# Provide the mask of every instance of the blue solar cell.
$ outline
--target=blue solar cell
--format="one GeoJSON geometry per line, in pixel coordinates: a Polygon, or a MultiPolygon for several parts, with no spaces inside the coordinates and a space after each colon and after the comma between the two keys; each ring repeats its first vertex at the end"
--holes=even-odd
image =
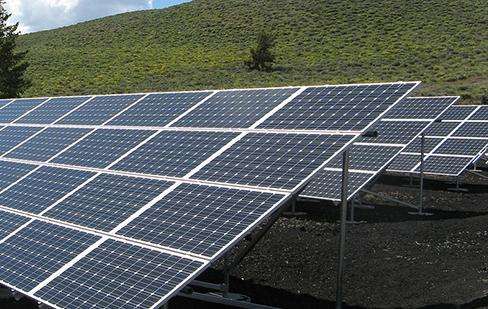
{"type": "Polygon", "coordinates": [[[110,231],[146,204],[152,200],[171,185],[171,183],[163,181],[141,178],[103,174],[98,176],[59,204],[47,211],[45,215],[52,218],[104,231],[110,231]]]}
{"type": "Polygon", "coordinates": [[[457,100],[457,97],[428,97],[424,98],[406,98],[402,100],[393,108],[384,115],[383,118],[410,119],[434,119],[438,117],[443,111],[457,100]]]}
{"type": "Polygon", "coordinates": [[[425,135],[428,136],[439,136],[444,137],[449,135],[459,124],[458,122],[433,122],[425,131],[425,135]]]}
{"type": "Polygon", "coordinates": [[[5,106],[13,100],[11,99],[0,99],[0,108],[1,108],[5,106]]]}
{"type": "Polygon", "coordinates": [[[463,120],[467,118],[476,108],[476,106],[470,106],[454,105],[449,108],[443,113],[441,115],[438,119],[445,120],[463,120]]]}
{"type": "Polygon", "coordinates": [[[114,166],[113,169],[148,174],[174,176],[183,176],[204,161],[239,134],[235,133],[225,132],[189,132],[163,131],[114,166]]]}
{"type": "Polygon", "coordinates": [[[204,103],[178,121],[172,126],[183,127],[214,127],[237,128],[248,128],[270,111],[288,98],[299,89],[297,88],[282,88],[280,89],[254,89],[244,90],[222,91],[217,93],[204,103]]]}
{"type": "MultiPolygon", "coordinates": [[[[437,145],[443,141],[443,138],[425,138],[424,143],[424,153],[428,153],[432,151],[437,145]]],[[[421,152],[421,138],[417,138],[409,144],[403,151],[404,152],[419,153],[421,152]]]]}
{"type": "Polygon", "coordinates": [[[468,119],[471,120],[484,120],[484,121],[488,120],[488,106],[480,106],[478,110],[468,119]]]}
{"type": "Polygon", "coordinates": [[[1,240],[6,237],[24,224],[31,220],[25,217],[10,213],[4,211],[0,211],[0,240],[1,240]]]}
{"type": "Polygon", "coordinates": [[[196,173],[192,178],[220,182],[287,189],[293,189],[311,173],[328,159],[342,147],[351,140],[353,136],[298,134],[267,134],[257,133],[247,135],[196,173]]]}
{"type": "MultiPolygon", "coordinates": [[[[321,170],[300,194],[301,197],[310,197],[337,201],[341,200],[342,180],[342,171],[321,170]]],[[[354,193],[366,185],[375,175],[355,172],[349,172],[348,185],[348,199],[352,198],[354,193]]]]}
{"type": "MultiPolygon", "coordinates": [[[[456,157],[432,156],[430,156],[425,159],[424,164],[424,172],[427,173],[457,176],[463,172],[472,160],[474,158],[456,157]]],[[[420,172],[420,166],[416,168],[416,172],[420,172]]]]}
{"type": "MultiPolygon", "coordinates": [[[[349,157],[350,159],[350,169],[364,170],[369,171],[378,171],[384,167],[391,159],[403,149],[400,147],[383,146],[371,145],[353,145],[350,149],[349,157]]],[[[327,164],[326,167],[337,168],[342,168],[342,155],[339,155],[327,164]]]]}
{"type": "Polygon", "coordinates": [[[0,190],[2,190],[16,181],[36,168],[36,165],[31,165],[19,163],[0,161],[0,190]]]}
{"type": "Polygon", "coordinates": [[[189,184],[182,184],[119,231],[119,234],[148,242],[208,256],[212,256],[227,245],[237,236],[256,221],[263,214],[275,206],[285,196],[275,194],[189,184]]]}
{"type": "Polygon", "coordinates": [[[69,124],[92,125],[100,125],[107,121],[114,116],[144,96],[140,95],[114,95],[112,96],[100,96],[95,98],[57,122],[57,124],[69,124]]]}
{"type": "Polygon", "coordinates": [[[488,140],[484,139],[448,139],[433,153],[438,154],[442,154],[465,155],[470,155],[474,156],[480,153],[488,144],[488,140]]]}
{"type": "Polygon", "coordinates": [[[54,98],[48,101],[40,107],[19,119],[15,122],[17,123],[48,124],[50,124],[54,122],[81,104],[89,99],[89,97],[67,97],[63,98],[54,98]]]}
{"type": "Polygon", "coordinates": [[[389,166],[387,170],[398,171],[410,172],[418,163],[420,163],[420,155],[403,154],[399,154],[393,161],[389,166]]]}
{"type": "Polygon", "coordinates": [[[48,99],[16,99],[15,101],[4,107],[0,109],[0,123],[8,123],[13,121],[34,108],[38,106],[42,103],[48,99]]]}
{"type": "Polygon", "coordinates": [[[104,168],[106,167],[139,144],[156,131],[130,130],[122,130],[100,129],[95,131],[88,136],[54,158],[52,162],[63,164],[104,168]]]}
{"type": "Polygon", "coordinates": [[[81,171],[48,167],[42,167],[21,180],[10,188],[0,194],[0,205],[15,209],[38,214],[76,188],[95,174],[94,173],[81,171]]]}
{"type": "Polygon", "coordinates": [[[6,127],[0,131],[0,154],[3,154],[26,140],[37,132],[41,130],[41,128],[29,127],[6,127]]]}
{"type": "Polygon", "coordinates": [[[76,141],[91,130],[89,129],[67,128],[48,128],[7,154],[6,157],[36,161],[46,161],[76,141]]]}
{"type": "MultiPolygon", "coordinates": [[[[484,138],[488,137],[488,124],[485,122],[478,122],[474,123],[465,123],[460,126],[456,131],[453,135],[453,136],[462,137],[479,137],[484,138]]],[[[1,135],[1,130],[0,133],[1,135]]]]}
{"type": "Polygon", "coordinates": [[[29,291],[67,263],[98,240],[97,236],[42,222],[36,221],[31,223],[4,242],[0,244],[0,278],[5,282],[15,287],[24,291],[29,291]]]}
{"type": "Polygon", "coordinates": [[[196,104],[211,94],[211,92],[190,92],[188,93],[173,93],[151,94],[108,123],[108,125],[135,126],[165,126],[177,117],[184,113],[188,109],[196,104]]]}
{"type": "Polygon", "coordinates": [[[109,239],[65,271],[36,293],[34,295],[62,308],[118,308],[123,309],[150,308],[167,299],[170,292],[185,281],[196,271],[203,266],[202,262],[176,256],[109,239]]]}
{"type": "Polygon", "coordinates": [[[410,142],[426,128],[429,124],[429,122],[423,121],[381,121],[372,128],[371,127],[371,131],[378,131],[378,137],[361,137],[358,142],[373,143],[405,144],[407,144],[410,142]]]}
{"type": "Polygon", "coordinates": [[[416,83],[397,83],[393,84],[370,85],[311,87],[307,89],[259,126],[259,128],[292,129],[351,130],[363,130],[374,120],[415,87],[416,83]]]}

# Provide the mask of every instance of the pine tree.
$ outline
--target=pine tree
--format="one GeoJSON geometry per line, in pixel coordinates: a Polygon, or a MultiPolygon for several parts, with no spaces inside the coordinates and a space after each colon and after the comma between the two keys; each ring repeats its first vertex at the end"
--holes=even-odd
{"type": "Polygon", "coordinates": [[[25,60],[27,52],[20,52],[16,51],[16,40],[19,35],[18,28],[18,23],[12,25],[8,25],[7,22],[11,15],[5,10],[4,1],[0,0],[0,98],[11,98],[18,97],[30,86],[30,82],[25,78],[25,73],[29,65],[25,60]]]}
{"type": "Polygon", "coordinates": [[[274,47],[276,43],[274,36],[270,35],[271,34],[264,32],[260,32],[257,38],[257,42],[256,47],[250,49],[251,59],[245,62],[249,69],[253,70],[266,71],[272,71],[272,66],[275,60],[275,57],[271,51],[274,47]]]}

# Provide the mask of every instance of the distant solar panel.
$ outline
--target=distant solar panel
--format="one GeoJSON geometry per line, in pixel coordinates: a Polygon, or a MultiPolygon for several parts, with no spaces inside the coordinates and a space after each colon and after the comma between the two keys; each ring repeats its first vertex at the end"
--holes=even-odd
{"type": "Polygon", "coordinates": [[[245,128],[249,127],[269,112],[296,92],[299,88],[280,88],[276,89],[260,89],[244,90],[222,91],[217,93],[203,104],[175,123],[173,126],[180,127],[212,127],[235,128],[245,128]]]}
{"type": "Polygon", "coordinates": [[[406,122],[396,121],[381,121],[370,130],[378,132],[377,137],[362,137],[358,140],[361,142],[368,143],[379,143],[402,144],[407,144],[415,138],[418,134],[424,130],[426,125],[427,125],[425,121],[410,121],[406,122]]]}
{"type": "Polygon", "coordinates": [[[98,237],[79,231],[74,230],[51,224],[36,221],[31,223],[21,230],[16,234],[0,244],[0,275],[1,281],[24,291],[29,291],[67,263],[96,241],[98,237]]]}
{"type": "Polygon", "coordinates": [[[475,106],[467,106],[453,105],[438,118],[445,121],[450,120],[463,120],[467,118],[477,107],[475,106]]]}
{"type": "Polygon", "coordinates": [[[28,138],[33,135],[37,132],[41,130],[41,128],[31,127],[6,127],[0,131],[0,155],[2,155],[28,138]]]}
{"type": "Polygon", "coordinates": [[[48,128],[27,140],[16,148],[11,150],[5,156],[9,158],[14,158],[35,161],[46,161],[63,150],[86,134],[92,130],[90,129],[68,128],[48,128]]]}
{"type": "Polygon", "coordinates": [[[435,136],[444,137],[449,135],[459,124],[456,122],[435,122],[430,125],[425,131],[425,135],[428,136],[435,136]]]}
{"type": "MultiPolygon", "coordinates": [[[[485,122],[467,122],[469,123],[464,123],[454,132],[453,136],[462,137],[473,137],[488,138],[488,124],[485,122]]],[[[1,135],[1,130],[0,133],[1,135]]]]}
{"type": "Polygon", "coordinates": [[[436,97],[436,104],[428,104],[432,97],[416,97],[414,98],[405,98],[391,110],[384,115],[383,118],[408,119],[431,119],[433,114],[437,116],[441,114],[446,108],[446,106],[450,106],[452,103],[452,101],[457,99],[457,97],[436,97]],[[430,107],[426,108],[427,103],[430,107]]]}
{"type": "Polygon", "coordinates": [[[73,109],[90,99],[90,97],[67,97],[65,98],[55,98],[48,101],[38,108],[29,113],[16,121],[16,123],[46,124],[50,124],[54,122],[73,109]]]}
{"type": "Polygon", "coordinates": [[[484,139],[453,139],[451,138],[444,141],[433,153],[436,154],[442,154],[463,155],[477,155],[488,145],[488,140],[484,139]]]}
{"type": "Polygon", "coordinates": [[[146,97],[108,123],[108,125],[131,126],[165,126],[189,109],[210,95],[212,92],[184,92],[182,93],[169,93],[151,94],[146,97]]]}
{"type": "Polygon", "coordinates": [[[19,117],[45,102],[48,99],[17,99],[0,109],[0,123],[8,123],[15,120],[19,117]]]}
{"type": "Polygon", "coordinates": [[[37,214],[41,212],[67,194],[76,188],[95,174],[90,172],[48,167],[42,167],[30,174],[8,189],[0,194],[0,205],[11,208],[37,214]]]}
{"type": "MultiPolygon", "coordinates": [[[[439,145],[443,140],[443,138],[425,138],[424,141],[424,152],[428,153],[429,152],[431,151],[439,145]]],[[[403,152],[408,153],[420,153],[421,151],[421,138],[419,137],[415,139],[403,150],[403,152]]]]}
{"type": "Polygon", "coordinates": [[[57,124],[68,124],[91,125],[100,125],[107,121],[111,118],[143,97],[143,95],[115,95],[111,96],[98,96],[93,99],[79,108],[73,111],[58,121],[57,124]]]}
{"type": "MultiPolygon", "coordinates": [[[[397,147],[378,145],[370,145],[356,144],[351,147],[349,152],[350,162],[350,170],[358,170],[375,171],[382,168],[386,164],[395,156],[401,151],[402,147],[397,147]]],[[[326,167],[333,168],[342,166],[341,157],[337,157],[333,160],[326,164],[326,167]]]]}
{"type": "Polygon", "coordinates": [[[31,219],[14,214],[2,211],[0,211],[0,239],[2,239],[6,237],[15,230],[19,228],[30,220],[31,219]]]}
{"type": "MultiPolygon", "coordinates": [[[[464,170],[469,165],[473,158],[467,157],[452,157],[438,156],[430,155],[425,159],[424,166],[424,173],[434,174],[451,175],[455,176],[459,174],[459,170],[464,170]]],[[[415,171],[420,172],[420,167],[417,167],[415,171]]]]}
{"type": "Polygon", "coordinates": [[[155,175],[178,176],[183,176],[203,162],[233,139],[239,135],[237,133],[227,132],[217,132],[163,131],[112,167],[113,170],[118,170],[155,175]]]}
{"type": "Polygon", "coordinates": [[[106,167],[139,144],[156,131],[130,130],[126,130],[98,129],[82,140],[79,141],[71,147],[59,154],[51,161],[55,163],[102,168],[106,167]]]}
{"type": "Polygon", "coordinates": [[[169,187],[171,183],[157,180],[124,176],[101,174],[81,188],[77,190],[66,199],[45,213],[46,216],[55,219],[104,231],[110,231],[127,218],[160,194],[169,187]]]}
{"type": "Polygon", "coordinates": [[[488,121],[488,106],[479,106],[479,107],[475,113],[468,119],[470,120],[475,120],[488,121]]]}

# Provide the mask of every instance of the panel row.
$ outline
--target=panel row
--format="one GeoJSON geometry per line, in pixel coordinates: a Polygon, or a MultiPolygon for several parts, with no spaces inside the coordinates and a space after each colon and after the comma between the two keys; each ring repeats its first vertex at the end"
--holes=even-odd
{"type": "Polygon", "coordinates": [[[18,99],[0,106],[0,123],[82,125],[140,126],[161,127],[170,125],[175,127],[246,128],[256,125],[258,121],[285,102],[290,101],[261,124],[259,128],[271,129],[342,130],[362,130],[391,106],[417,86],[419,83],[392,83],[386,84],[309,87],[298,95],[299,88],[245,89],[213,92],[207,91],[197,92],[165,93],[126,95],[115,95],[91,97],[74,97],[43,99],[18,99]]]}

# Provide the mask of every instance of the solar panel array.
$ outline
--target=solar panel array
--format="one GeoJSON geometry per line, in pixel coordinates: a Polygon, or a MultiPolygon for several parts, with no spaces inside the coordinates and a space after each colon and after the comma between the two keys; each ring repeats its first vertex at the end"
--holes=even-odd
{"type": "MultiPolygon", "coordinates": [[[[438,116],[455,103],[458,97],[425,97],[421,98],[406,98],[387,112],[380,121],[372,127],[370,131],[376,131],[378,136],[362,137],[355,141],[350,151],[349,198],[351,198],[369,183],[393,161],[395,157],[401,153],[403,149],[434,121],[438,116]]],[[[337,201],[341,200],[341,184],[342,162],[339,156],[330,162],[318,173],[301,193],[299,197],[326,200],[337,201]]]]}
{"type": "MultiPolygon", "coordinates": [[[[450,176],[460,176],[472,163],[477,161],[486,151],[488,144],[488,106],[460,105],[450,107],[445,113],[440,116],[441,121],[434,123],[426,129],[424,171],[426,174],[450,176]]],[[[410,144],[392,163],[387,170],[392,172],[415,173],[420,173],[420,144],[418,139],[410,144]]]]}
{"type": "Polygon", "coordinates": [[[130,308],[156,307],[166,301],[289,199],[325,164],[351,144],[359,134],[418,85],[414,83],[399,83],[167,93],[19,100],[6,102],[0,110],[0,223],[0,283],[56,308],[70,307],[83,308],[103,307],[130,308]]]}

